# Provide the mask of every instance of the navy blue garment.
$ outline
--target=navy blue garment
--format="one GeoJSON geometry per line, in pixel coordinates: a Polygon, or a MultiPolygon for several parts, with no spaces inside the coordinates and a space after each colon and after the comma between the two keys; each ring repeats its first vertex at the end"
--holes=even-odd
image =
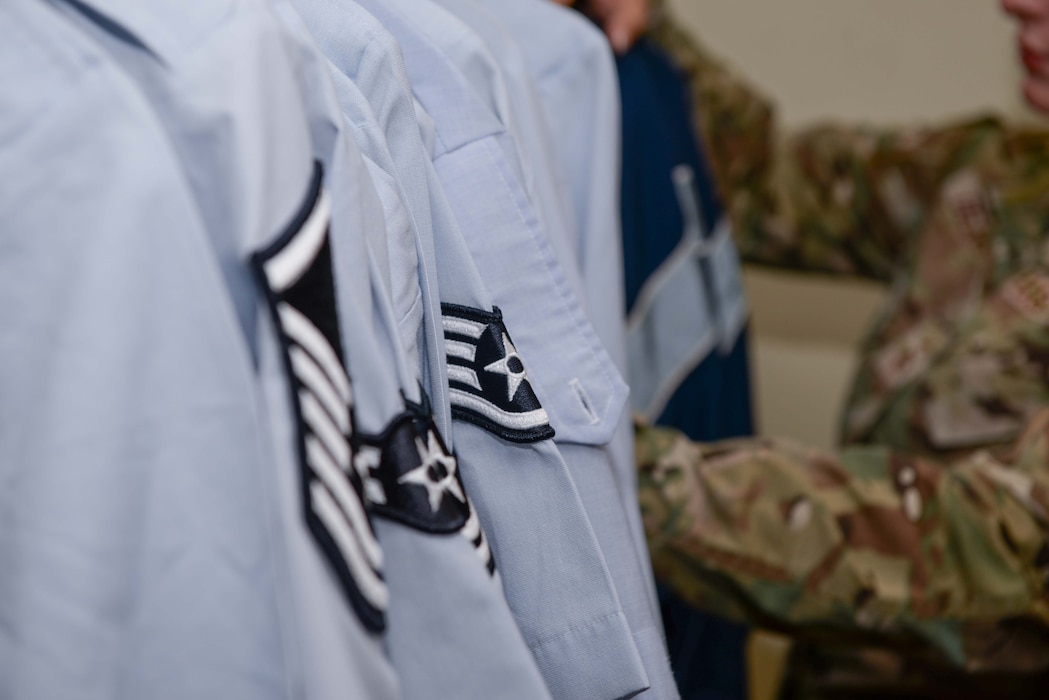
{"type": "MultiPolygon", "coordinates": [[[[642,38],[628,53],[617,58],[623,107],[623,181],[621,201],[627,311],[632,308],[644,284],[679,244],[685,223],[671,173],[677,167],[687,165],[693,173],[699,204],[709,232],[724,216],[705,154],[695,135],[687,86],[681,73],[661,50],[642,38]]],[[[745,332],[708,355],[674,393],[657,422],[679,428],[694,440],[711,440],[753,433],[745,332]]],[[[708,303],[717,306],[716,289],[705,290],[708,303]]]]}
{"type": "MultiPolygon", "coordinates": [[[[724,214],[703,150],[694,130],[687,82],[665,53],[643,38],[627,54],[617,58],[623,107],[623,178],[621,203],[627,310],[632,311],[648,280],[679,247],[686,225],[679,195],[672,180],[672,171],[686,165],[690,172],[707,239],[724,214]]],[[[719,337],[709,351],[676,387],[655,422],[682,430],[693,440],[707,441],[753,433],[746,331],[742,327],[731,337],[719,337]]],[[[683,700],[741,700],[747,695],[744,650],[747,628],[697,611],[661,586],[660,595],[672,666],[683,700]]],[[[718,290],[711,280],[710,259],[701,262],[703,290],[698,288],[695,299],[683,300],[715,319],[719,312],[718,290]]]]}
{"type": "Polygon", "coordinates": [[[681,384],[658,419],[658,424],[675,427],[683,431],[693,440],[705,442],[754,434],[753,426],[749,369],[749,355],[748,332],[743,330],[727,354],[715,349],[681,384]]]}
{"type": "Polygon", "coordinates": [[[659,48],[642,38],[626,55],[617,56],[622,105],[622,186],[621,207],[627,308],[632,307],[644,282],[668,256],[679,241],[684,225],[677,196],[672,185],[671,172],[677,165],[689,165],[695,173],[703,212],[709,222],[720,219],[722,210],[710,173],[694,133],[689,101],[682,75],[659,48]]]}

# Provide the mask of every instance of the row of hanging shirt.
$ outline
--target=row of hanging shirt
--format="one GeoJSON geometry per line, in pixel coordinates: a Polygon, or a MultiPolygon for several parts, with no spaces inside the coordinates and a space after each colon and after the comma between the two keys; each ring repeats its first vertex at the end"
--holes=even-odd
{"type": "Polygon", "coordinates": [[[612,55],[599,31],[573,12],[539,0],[7,0],[0,13],[0,338],[0,698],[251,698],[675,698],[638,511],[626,384],[618,210],[618,96],[612,55]]]}

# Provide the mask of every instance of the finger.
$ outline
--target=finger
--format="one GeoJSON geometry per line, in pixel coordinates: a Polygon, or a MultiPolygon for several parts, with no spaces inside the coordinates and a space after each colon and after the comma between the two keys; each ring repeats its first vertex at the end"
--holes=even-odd
{"type": "Polygon", "coordinates": [[[1023,90],[1025,98],[1032,107],[1044,114],[1049,115],[1049,78],[1042,76],[1030,75],[1024,80],[1023,90]]]}
{"type": "Polygon", "coordinates": [[[1004,11],[1021,19],[1033,19],[1049,15],[1049,4],[1042,0],[1001,0],[1001,5],[1004,11]]]}
{"type": "Polygon", "coordinates": [[[1028,24],[1021,30],[1018,41],[1020,49],[1022,63],[1029,74],[1036,75],[1049,75],[1049,21],[1044,21],[1028,24]]]}

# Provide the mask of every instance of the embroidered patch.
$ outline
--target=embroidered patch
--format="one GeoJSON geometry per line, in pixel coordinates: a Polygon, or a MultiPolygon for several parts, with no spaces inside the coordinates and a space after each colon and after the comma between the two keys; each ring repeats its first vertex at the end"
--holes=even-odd
{"type": "Polygon", "coordinates": [[[456,458],[447,448],[435,424],[427,404],[416,404],[406,401],[407,410],[392,421],[382,434],[373,436],[358,433],[355,467],[365,486],[365,492],[373,512],[416,529],[435,534],[463,534],[473,545],[479,557],[491,574],[495,568],[490,549],[460,477],[456,458]]]}
{"type": "Polygon", "coordinates": [[[468,518],[467,498],[458,473],[456,457],[450,454],[430,417],[409,409],[393,420],[382,434],[373,436],[358,433],[359,445],[355,459],[355,466],[363,481],[373,512],[426,532],[444,534],[460,531],[468,518]]]}
{"type": "Polygon", "coordinates": [[[454,418],[473,423],[509,441],[524,443],[550,439],[555,435],[548,416],[531,387],[523,361],[512,343],[497,306],[490,312],[452,304],[442,304],[442,311],[452,410],[454,418]]]}
{"type": "Polygon", "coordinates": [[[382,574],[382,552],[366,513],[362,481],[354,469],[351,439],[354,433],[351,384],[346,371],[336,303],[329,236],[330,199],[322,187],[323,169],[317,163],[307,201],[290,226],[271,246],[253,255],[253,262],[265,287],[272,315],[279,333],[298,426],[298,445],[305,517],[309,530],[332,566],[352,607],[369,630],[380,631],[385,627],[384,615],[390,595],[382,574]]]}

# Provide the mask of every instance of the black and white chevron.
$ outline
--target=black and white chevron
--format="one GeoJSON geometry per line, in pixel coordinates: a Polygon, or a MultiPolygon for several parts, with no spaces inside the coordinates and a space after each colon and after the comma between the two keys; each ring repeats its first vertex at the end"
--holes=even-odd
{"type": "Polygon", "coordinates": [[[298,427],[298,439],[305,516],[308,527],[333,568],[351,604],[365,626],[375,632],[384,629],[389,593],[382,574],[383,555],[365,508],[364,485],[354,467],[351,440],[354,433],[352,387],[346,370],[336,303],[329,236],[330,200],[322,187],[323,171],[318,163],[307,200],[291,226],[274,244],[252,257],[265,286],[275,324],[279,329],[298,427]]]}
{"type": "Polygon", "coordinates": [[[493,554],[487,542],[486,537],[476,512],[471,502],[467,500],[469,512],[467,520],[460,533],[469,540],[474,547],[475,551],[491,576],[495,574],[496,566],[493,554]]]}
{"type": "Polygon", "coordinates": [[[362,480],[371,509],[376,514],[430,534],[463,534],[473,545],[479,557],[491,574],[495,568],[491,551],[460,476],[456,457],[448,450],[433,419],[427,402],[419,405],[406,400],[406,411],[395,418],[380,435],[367,435],[358,431],[356,438],[355,467],[362,480]]]}
{"type": "Polygon", "coordinates": [[[522,443],[535,442],[552,438],[554,434],[548,416],[532,388],[523,362],[512,342],[498,306],[491,312],[453,304],[442,304],[443,325],[452,411],[455,418],[475,424],[509,441],[522,443]]]}

